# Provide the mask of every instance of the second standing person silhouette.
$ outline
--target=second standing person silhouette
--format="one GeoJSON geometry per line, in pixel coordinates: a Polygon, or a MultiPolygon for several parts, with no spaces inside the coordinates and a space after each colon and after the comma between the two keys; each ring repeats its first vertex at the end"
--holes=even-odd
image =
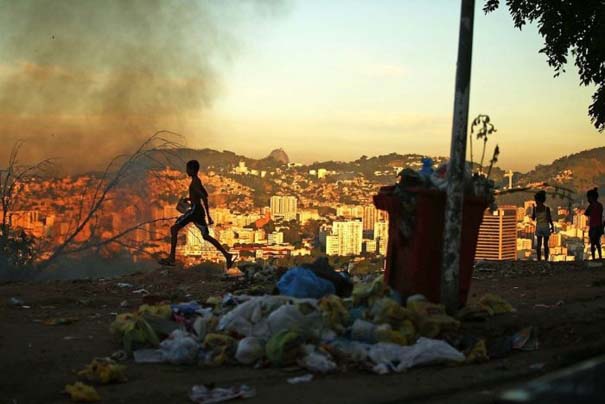
{"type": "Polygon", "coordinates": [[[536,204],[533,209],[532,218],[536,223],[536,233],[537,242],[536,249],[538,262],[541,260],[541,249],[543,243],[544,245],[544,260],[548,262],[549,254],[549,249],[548,242],[550,234],[554,231],[554,225],[552,219],[550,208],[545,205],[546,197],[546,191],[538,191],[534,197],[536,204]]]}

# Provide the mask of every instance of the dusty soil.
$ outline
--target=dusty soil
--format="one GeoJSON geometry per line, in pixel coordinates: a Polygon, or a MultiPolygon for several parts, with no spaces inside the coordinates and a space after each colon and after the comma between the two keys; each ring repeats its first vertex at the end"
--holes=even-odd
{"type": "MultiPolygon", "coordinates": [[[[211,369],[194,366],[139,365],[127,360],[129,382],[97,387],[104,403],[186,403],[188,392],[193,384],[215,383],[222,386],[246,383],[256,388],[257,396],[246,403],[265,402],[321,403],[325,402],[486,403],[495,402],[502,390],[551,371],[605,352],[603,325],[605,318],[605,266],[590,268],[584,263],[552,263],[518,262],[488,265],[493,272],[476,272],[470,299],[474,300],[486,292],[495,292],[512,303],[518,312],[493,317],[484,322],[464,323],[464,330],[470,334],[489,336],[508,335],[525,326],[533,325],[539,328],[540,349],[532,352],[516,352],[502,359],[494,359],[482,364],[452,367],[436,366],[413,369],[403,374],[380,376],[358,370],[318,377],[308,384],[289,385],[286,378],[307,373],[298,369],[253,369],[248,367],[232,366],[211,369]]],[[[140,288],[175,301],[204,298],[223,293],[233,287],[232,281],[224,280],[215,272],[200,270],[158,271],[103,280],[57,281],[41,283],[10,283],[0,285],[0,403],[64,403],[69,401],[62,391],[65,384],[76,381],[75,373],[94,357],[107,356],[120,348],[107,329],[116,312],[130,311],[142,303],[142,295],[133,292],[140,288]],[[43,320],[74,317],[79,321],[64,325],[46,325],[43,320]],[[30,308],[23,308],[9,303],[11,297],[21,298],[30,308]],[[118,287],[119,282],[132,283],[132,288],[118,287]],[[120,307],[125,300],[128,307],[120,307]]]]}

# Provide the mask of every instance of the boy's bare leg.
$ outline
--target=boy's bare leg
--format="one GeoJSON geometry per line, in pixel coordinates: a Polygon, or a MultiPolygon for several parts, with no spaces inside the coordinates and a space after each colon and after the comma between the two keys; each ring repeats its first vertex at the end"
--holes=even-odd
{"type": "Polygon", "coordinates": [[[541,259],[541,251],[542,241],[542,237],[538,236],[537,239],[537,244],[536,248],[537,254],[537,260],[540,261],[541,259]]]}
{"type": "Polygon", "coordinates": [[[175,224],[170,228],[171,236],[171,243],[169,256],[168,260],[171,262],[175,262],[175,258],[176,250],[177,243],[178,233],[182,227],[183,226],[177,225],[179,224],[175,224]]]}
{"type": "Polygon", "coordinates": [[[231,268],[233,264],[233,255],[226,251],[224,247],[220,244],[220,242],[211,236],[209,235],[204,235],[203,238],[215,247],[218,251],[222,253],[227,263],[227,268],[231,268]]]}

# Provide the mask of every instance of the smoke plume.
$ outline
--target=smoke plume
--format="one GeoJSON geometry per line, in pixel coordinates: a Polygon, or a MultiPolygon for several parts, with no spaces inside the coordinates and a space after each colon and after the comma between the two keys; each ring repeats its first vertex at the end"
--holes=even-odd
{"type": "Polygon", "coordinates": [[[130,151],[158,128],[180,132],[187,129],[187,120],[200,120],[220,90],[220,68],[235,57],[239,46],[238,28],[252,19],[275,14],[283,5],[272,1],[242,2],[171,0],[110,0],[98,1],[76,0],[0,0],[0,136],[3,145],[0,149],[0,161],[4,161],[13,141],[24,138],[27,142],[22,158],[29,161],[58,156],[71,172],[97,168],[117,154],[130,151]]]}

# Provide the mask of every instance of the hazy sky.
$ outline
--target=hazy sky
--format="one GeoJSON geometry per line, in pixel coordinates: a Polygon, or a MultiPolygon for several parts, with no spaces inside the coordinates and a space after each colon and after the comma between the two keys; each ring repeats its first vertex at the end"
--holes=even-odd
{"type": "MultiPolygon", "coordinates": [[[[30,142],[25,151],[31,159],[59,156],[76,171],[103,163],[116,153],[130,150],[155,129],[169,129],[185,134],[188,147],[226,149],[252,157],[264,157],[274,148],[283,147],[294,161],[345,160],[391,152],[448,155],[450,142],[460,2],[456,0],[356,0],[278,0],[225,2],[217,0],[105,0],[103,4],[78,0],[0,0],[0,134],[5,144],[22,137],[30,142]]],[[[477,1],[471,92],[471,118],[480,113],[489,114],[499,131],[488,146],[501,145],[501,167],[524,170],[566,154],[605,144],[605,138],[591,126],[587,111],[593,89],[580,87],[574,66],[557,79],[539,51],[543,43],[534,26],[516,30],[505,8],[486,16],[480,11],[484,1],[477,1]]],[[[6,157],[9,147],[0,148],[0,162],[6,157]]]]}
{"type": "MultiPolygon", "coordinates": [[[[294,160],[352,159],[363,155],[413,152],[444,155],[449,154],[460,2],[452,0],[430,1],[324,1],[301,0],[293,2],[285,14],[262,26],[249,27],[255,34],[243,34],[244,50],[223,74],[224,91],[214,104],[206,124],[212,135],[191,143],[229,149],[254,156],[264,155],[273,147],[283,147],[294,160]]],[[[579,86],[575,67],[571,66],[563,76],[555,79],[543,55],[537,53],[543,43],[534,25],[518,31],[504,8],[486,16],[481,10],[482,0],[476,3],[470,111],[472,117],[479,113],[488,113],[499,130],[491,146],[498,142],[502,151],[500,166],[524,170],[569,153],[605,144],[605,138],[591,126],[587,111],[593,89],[579,86]]]]}

